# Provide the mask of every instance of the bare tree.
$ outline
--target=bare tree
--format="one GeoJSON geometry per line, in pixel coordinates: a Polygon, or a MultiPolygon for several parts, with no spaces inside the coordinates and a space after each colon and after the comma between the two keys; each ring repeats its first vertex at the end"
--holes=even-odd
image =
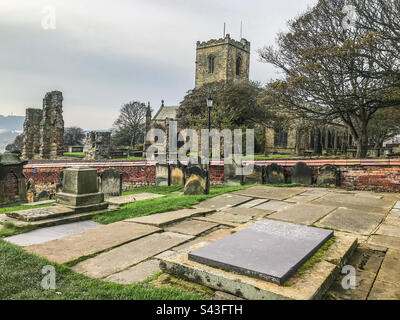
{"type": "MultiPolygon", "coordinates": [[[[400,106],[400,58],[398,51],[390,49],[390,43],[395,41],[380,31],[383,27],[376,19],[372,20],[367,12],[372,4],[378,9],[377,3],[384,0],[367,0],[355,1],[353,6],[349,7],[349,0],[320,0],[316,6],[289,23],[289,33],[279,33],[277,41],[277,49],[270,47],[263,48],[259,52],[262,61],[272,64],[282,72],[284,78],[269,84],[268,89],[270,96],[277,101],[298,112],[301,116],[331,123],[342,123],[348,127],[357,144],[357,157],[365,157],[368,149],[368,126],[375,113],[382,108],[400,106]]],[[[398,1],[387,1],[385,13],[388,17],[386,21],[398,20],[398,1]]],[[[398,31],[390,32],[390,37],[398,37],[398,31]]]]}
{"type": "Polygon", "coordinates": [[[133,148],[136,143],[143,141],[143,138],[145,127],[146,112],[147,110],[146,104],[138,101],[132,101],[122,106],[120,110],[120,114],[118,118],[114,123],[115,131],[116,131],[115,135],[119,137],[118,141],[129,141],[130,147],[133,148]]]}
{"type": "Polygon", "coordinates": [[[85,134],[83,129],[78,127],[70,127],[65,129],[64,134],[64,144],[68,146],[70,146],[77,145],[82,146],[85,138],[85,134]]]}

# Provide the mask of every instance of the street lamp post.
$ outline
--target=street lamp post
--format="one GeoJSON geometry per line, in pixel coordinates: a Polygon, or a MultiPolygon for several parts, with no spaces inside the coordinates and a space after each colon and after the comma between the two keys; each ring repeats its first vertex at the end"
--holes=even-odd
{"type": "Polygon", "coordinates": [[[208,114],[208,150],[209,154],[208,161],[207,180],[207,191],[206,189],[207,194],[209,194],[210,188],[210,175],[211,161],[210,157],[211,141],[211,134],[210,136],[211,128],[211,113],[213,105],[213,100],[210,95],[207,100],[208,114]]]}

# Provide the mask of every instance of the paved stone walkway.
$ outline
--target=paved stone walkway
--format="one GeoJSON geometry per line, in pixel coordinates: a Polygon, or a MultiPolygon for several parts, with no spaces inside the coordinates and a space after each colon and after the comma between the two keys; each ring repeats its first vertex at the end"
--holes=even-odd
{"type": "Polygon", "coordinates": [[[81,258],[81,262],[73,267],[76,272],[95,278],[123,284],[129,284],[142,281],[159,270],[157,260],[176,252],[188,252],[189,248],[200,242],[213,242],[262,219],[270,219],[334,229],[336,233],[350,234],[357,237],[360,244],[349,264],[356,266],[358,287],[354,290],[343,290],[341,284],[342,279],[338,279],[327,294],[327,298],[342,299],[400,299],[400,220],[400,195],[356,191],[352,192],[339,189],[305,188],[278,188],[258,186],[249,189],[209,199],[196,206],[196,209],[187,209],[132,219],[88,230],[79,234],[40,244],[26,247],[28,251],[38,254],[58,263],[64,263],[81,258]]]}

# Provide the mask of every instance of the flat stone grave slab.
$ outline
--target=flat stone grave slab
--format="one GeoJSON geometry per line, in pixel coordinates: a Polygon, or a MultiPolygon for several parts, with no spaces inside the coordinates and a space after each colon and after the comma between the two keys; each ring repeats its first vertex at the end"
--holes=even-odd
{"type": "Polygon", "coordinates": [[[261,186],[257,186],[248,189],[234,192],[232,193],[235,194],[250,197],[267,199],[276,200],[284,200],[292,197],[302,193],[306,190],[305,189],[293,188],[283,188],[275,187],[261,186]]]}
{"type": "Polygon", "coordinates": [[[400,209],[392,209],[390,212],[390,217],[396,218],[400,218],[400,209]]]}
{"type": "Polygon", "coordinates": [[[62,238],[69,235],[76,234],[80,233],[87,230],[101,226],[101,224],[91,221],[83,221],[81,222],[77,222],[55,226],[37,229],[30,232],[9,237],[5,238],[4,240],[19,246],[28,246],[42,243],[62,238]]]}
{"type": "Polygon", "coordinates": [[[178,233],[190,235],[197,236],[209,230],[218,226],[218,224],[204,221],[192,220],[188,220],[181,222],[171,226],[165,228],[165,231],[173,232],[178,233]]]}
{"type": "Polygon", "coordinates": [[[393,283],[389,283],[377,280],[378,281],[375,281],[374,285],[368,297],[368,300],[393,300],[397,301],[400,300],[400,285],[398,284],[393,283]]]}
{"type": "MultiPolygon", "coordinates": [[[[298,272],[287,281],[284,286],[227,271],[189,260],[187,252],[178,252],[174,255],[168,255],[160,260],[160,269],[165,272],[186,280],[195,282],[213,289],[222,291],[251,300],[313,300],[322,299],[325,293],[338,275],[343,265],[346,265],[349,258],[357,247],[357,238],[346,236],[335,233],[335,241],[324,253],[319,261],[301,272],[298,272]]],[[[209,242],[202,242],[194,246],[188,251],[193,251],[207,246],[209,242]]]]}
{"type": "Polygon", "coordinates": [[[289,202],[300,203],[305,203],[313,201],[323,196],[323,194],[317,195],[319,194],[305,195],[304,193],[290,198],[285,201],[289,202]]]}
{"type": "Polygon", "coordinates": [[[399,209],[400,211],[400,201],[397,201],[395,204],[394,209],[399,209]]]}
{"type": "Polygon", "coordinates": [[[246,208],[246,209],[239,207],[234,208],[224,209],[224,210],[207,216],[208,219],[212,219],[213,221],[230,222],[239,224],[241,223],[245,223],[251,220],[256,219],[263,218],[269,214],[270,214],[274,211],[261,209],[251,208],[246,208]]]}
{"type": "Polygon", "coordinates": [[[264,199],[255,199],[248,202],[242,204],[237,207],[244,208],[252,208],[257,206],[270,200],[264,199]]]}
{"type": "Polygon", "coordinates": [[[233,193],[229,194],[226,194],[222,195],[212,198],[206,200],[194,206],[197,208],[208,209],[210,209],[217,210],[225,208],[234,207],[240,205],[249,201],[253,198],[232,194],[233,193]]]}
{"type": "Polygon", "coordinates": [[[400,224],[396,225],[394,224],[390,224],[385,222],[385,223],[381,225],[377,231],[374,233],[377,234],[395,237],[400,237],[400,224]]]}
{"type": "Polygon", "coordinates": [[[310,225],[319,220],[325,216],[329,213],[336,209],[335,207],[324,206],[320,205],[307,204],[301,203],[303,204],[298,204],[294,205],[275,213],[267,217],[270,219],[279,220],[299,224],[310,225]]]}
{"type": "Polygon", "coordinates": [[[329,193],[329,194],[318,199],[312,202],[315,204],[318,204],[330,206],[343,207],[356,210],[372,213],[383,214],[381,215],[387,214],[392,207],[395,202],[387,200],[373,198],[362,196],[360,197],[356,194],[347,194],[333,193],[329,193]]]}
{"type": "Polygon", "coordinates": [[[139,194],[135,194],[127,195],[116,197],[111,197],[105,200],[109,203],[109,204],[121,206],[138,201],[151,199],[165,197],[165,195],[156,194],[148,193],[141,193],[139,194]]]}
{"type": "Polygon", "coordinates": [[[159,264],[159,260],[152,259],[141,263],[119,273],[114,274],[106,278],[105,277],[105,281],[116,283],[124,285],[128,285],[144,281],[151,276],[160,271],[159,264]]]}
{"type": "Polygon", "coordinates": [[[270,200],[270,201],[264,203],[253,208],[258,209],[273,211],[273,212],[283,210],[294,205],[294,203],[290,203],[281,201],[274,200],[270,200]]]}
{"type": "Polygon", "coordinates": [[[79,258],[91,255],[145,236],[162,230],[153,226],[121,222],[111,224],[87,230],[78,234],[72,235],[59,239],[32,246],[25,247],[26,251],[33,253],[46,258],[49,260],[60,264],[75,260],[79,258]]]}
{"type": "Polygon", "coordinates": [[[400,267],[400,251],[392,249],[389,249],[385,256],[383,263],[378,274],[377,281],[382,281],[391,283],[395,283],[399,285],[399,295],[400,293],[400,271],[399,273],[400,267]]]}
{"type": "Polygon", "coordinates": [[[73,267],[73,270],[89,277],[98,279],[103,278],[115,273],[123,270],[131,266],[139,263],[162,252],[192,239],[192,236],[185,235],[168,232],[164,232],[148,236],[103,253],[95,257],[82,262],[73,267]]]}
{"type": "Polygon", "coordinates": [[[368,244],[373,245],[374,245],[385,248],[389,248],[393,249],[400,250],[400,238],[398,237],[393,237],[385,235],[372,235],[368,240],[368,244]]]}
{"type": "Polygon", "coordinates": [[[153,225],[158,227],[162,227],[171,224],[193,217],[211,212],[213,210],[201,209],[180,209],[182,210],[175,211],[156,214],[141,217],[125,220],[125,222],[131,222],[136,223],[153,225]]]}
{"type": "Polygon", "coordinates": [[[39,208],[11,212],[5,213],[8,217],[27,222],[32,222],[42,220],[55,218],[75,213],[73,209],[62,206],[54,206],[39,208]]]}
{"type": "Polygon", "coordinates": [[[42,200],[44,201],[40,201],[29,203],[24,203],[20,205],[22,206],[34,206],[50,204],[54,204],[55,202],[55,200],[42,200]]]}
{"type": "Polygon", "coordinates": [[[333,236],[333,231],[269,220],[263,220],[251,226],[232,235],[202,248],[189,253],[189,260],[215,267],[236,272],[237,273],[281,285],[293,275],[301,265],[317,251],[327,240],[333,236]]]}
{"type": "Polygon", "coordinates": [[[366,235],[370,235],[378,226],[382,221],[384,217],[379,214],[375,214],[362,211],[345,208],[338,208],[320,221],[316,224],[320,227],[328,228],[332,229],[366,235]]]}

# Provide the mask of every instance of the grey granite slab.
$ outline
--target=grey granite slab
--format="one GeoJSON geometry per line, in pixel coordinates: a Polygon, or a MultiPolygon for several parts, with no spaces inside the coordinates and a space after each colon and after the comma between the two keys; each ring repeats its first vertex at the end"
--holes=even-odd
{"type": "Polygon", "coordinates": [[[233,271],[239,274],[281,285],[293,275],[301,265],[315,253],[327,240],[333,236],[333,231],[283,222],[268,220],[263,220],[249,227],[204,247],[189,253],[189,260],[226,270],[233,271]]]}

